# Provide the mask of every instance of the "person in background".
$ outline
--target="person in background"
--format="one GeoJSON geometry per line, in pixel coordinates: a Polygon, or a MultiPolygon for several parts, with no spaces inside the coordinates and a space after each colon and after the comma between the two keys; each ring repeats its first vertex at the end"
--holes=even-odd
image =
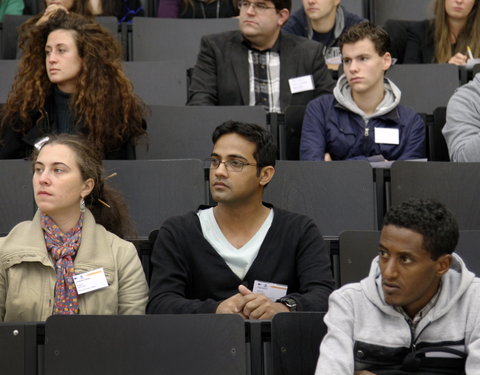
{"type": "Polygon", "coordinates": [[[33,156],[33,187],[35,201],[38,209],[32,221],[23,222],[15,226],[6,237],[0,239],[0,321],[44,321],[51,315],[69,315],[86,314],[93,315],[144,314],[148,291],[146,279],[134,245],[120,238],[133,234],[133,230],[125,204],[119,193],[108,186],[101,163],[100,153],[84,137],[73,135],[48,135],[39,145],[33,156]],[[93,273],[97,274],[97,288],[86,292],[87,286],[77,276],[93,273]]]}
{"type": "Polygon", "coordinates": [[[359,282],[345,285],[331,294],[327,313],[324,320],[328,329],[320,347],[320,353],[315,374],[376,375],[386,374],[407,375],[413,374],[432,375],[477,374],[480,367],[480,280],[467,267],[459,255],[454,253],[459,237],[458,225],[453,215],[439,202],[427,199],[411,199],[389,209],[385,217],[378,247],[378,256],[373,259],[368,277],[359,282]]]}
{"type": "Polygon", "coordinates": [[[141,5],[140,0],[89,0],[90,10],[94,16],[116,16],[119,22],[131,22],[132,18],[136,16],[144,16],[144,11],[141,5]]]}
{"type": "Polygon", "coordinates": [[[303,8],[295,12],[288,20],[283,27],[283,30],[289,33],[305,37],[322,43],[325,62],[330,69],[338,69],[338,65],[341,64],[341,56],[338,41],[341,34],[350,27],[367,20],[357,15],[349,12],[341,5],[341,0],[303,0],[303,8]]]}
{"type": "Polygon", "coordinates": [[[434,19],[417,22],[413,22],[408,26],[409,34],[405,54],[404,63],[408,64],[425,63],[446,63],[458,65],[465,65],[470,57],[468,51],[469,47],[473,57],[480,57],[480,11],[479,0],[436,0],[434,4],[434,19]]]}
{"type": "Polygon", "coordinates": [[[93,17],[92,9],[90,5],[90,0],[44,0],[45,10],[34,16],[25,22],[20,29],[20,36],[24,36],[27,37],[30,30],[32,26],[37,25],[41,25],[48,21],[48,20],[52,14],[56,13],[56,11],[60,9],[66,12],[71,12],[79,14],[86,17],[93,17]]]}
{"type": "Polygon", "coordinates": [[[6,14],[13,15],[21,15],[23,14],[24,6],[24,1],[22,0],[0,0],[0,23],[2,22],[4,17],[6,14]]]}
{"type": "Polygon", "coordinates": [[[450,158],[453,162],[480,162],[480,73],[477,73],[473,80],[457,89],[447,104],[446,122],[442,132],[447,144],[450,158]]]}
{"type": "Polygon", "coordinates": [[[40,13],[27,20],[21,27],[19,31],[20,39],[19,45],[22,48],[25,42],[24,39],[28,37],[30,29],[34,26],[40,25],[44,23],[59,9],[69,12],[76,13],[86,17],[105,16],[116,16],[119,22],[130,22],[134,16],[143,16],[144,12],[141,6],[140,0],[44,0],[45,9],[40,13]]]}
{"type": "Polygon", "coordinates": [[[159,0],[158,3],[157,17],[164,18],[226,18],[238,16],[238,9],[237,0],[159,0]]]}
{"type": "Polygon", "coordinates": [[[360,159],[375,161],[423,158],[425,146],[425,125],[418,113],[411,109],[400,105],[401,93],[398,87],[384,75],[392,63],[389,35],[381,27],[365,22],[353,26],[344,32],[340,38],[344,74],[339,79],[332,95],[325,95],[313,100],[307,105],[302,128],[300,147],[300,160],[337,160],[360,159]]]}
{"type": "Polygon", "coordinates": [[[31,29],[29,37],[19,64],[19,70],[4,108],[0,128],[0,158],[25,158],[29,155],[36,140],[48,133],[76,133],[86,135],[89,140],[100,152],[104,159],[135,159],[135,142],[145,134],[144,106],[134,93],[132,85],[123,72],[120,43],[106,30],[96,23],[75,13],[58,10],[46,22],[31,29]]]}

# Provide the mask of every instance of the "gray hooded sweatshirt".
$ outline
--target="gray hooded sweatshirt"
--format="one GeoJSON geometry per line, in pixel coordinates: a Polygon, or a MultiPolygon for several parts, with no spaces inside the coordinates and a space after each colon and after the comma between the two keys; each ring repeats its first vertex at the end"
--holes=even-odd
{"type": "Polygon", "coordinates": [[[329,309],[325,319],[328,331],[321,344],[319,359],[315,375],[353,375],[354,371],[367,370],[380,374],[402,374],[417,373],[404,367],[412,363],[407,358],[423,358],[419,374],[460,374],[464,367],[466,375],[480,374],[480,279],[467,269],[462,259],[454,253],[451,269],[442,278],[442,287],[436,303],[419,322],[414,332],[401,313],[384,302],[378,258],[373,259],[369,276],[359,283],[348,284],[333,292],[329,299],[329,309]],[[448,369],[447,365],[454,363],[460,365],[460,369],[448,369]]]}
{"type": "Polygon", "coordinates": [[[451,160],[457,162],[480,162],[480,74],[476,74],[473,80],[467,84],[459,88],[451,98],[447,107],[446,123],[442,131],[446,140],[451,160]]]}
{"type": "Polygon", "coordinates": [[[353,99],[350,86],[344,73],[338,80],[333,92],[335,99],[343,106],[349,110],[361,116],[367,125],[370,118],[371,118],[380,116],[390,112],[400,104],[401,96],[401,91],[392,81],[387,78],[384,78],[384,98],[380,104],[377,107],[375,111],[372,115],[366,115],[364,111],[359,108],[353,99]]]}

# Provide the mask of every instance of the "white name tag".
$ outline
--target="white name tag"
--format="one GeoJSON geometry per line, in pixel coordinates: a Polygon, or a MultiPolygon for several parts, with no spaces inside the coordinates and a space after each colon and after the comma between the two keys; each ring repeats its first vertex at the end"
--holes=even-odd
{"type": "Polygon", "coordinates": [[[307,76],[303,76],[289,79],[289,84],[292,95],[293,94],[301,92],[314,90],[314,84],[312,75],[305,75],[307,76]]]}
{"type": "Polygon", "coordinates": [[[74,281],[79,295],[92,291],[108,287],[108,284],[103,268],[99,268],[94,270],[73,276],[74,281]]]}
{"type": "Polygon", "coordinates": [[[399,129],[383,128],[376,127],[374,130],[375,138],[375,143],[382,144],[391,144],[398,145],[399,143],[399,129]]]}
{"type": "Polygon", "coordinates": [[[267,282],[255,280],[253,289],[253,293],[260,294],[264,295],[273,301],[275,301],[283,297],[287,294],[288,286],[286,285],[267,282]]]}
{"type": "Polygon", "coordinates": [[[341,64],[342,62],[342,56],[339,47],[329,47],[331,48],[327,48],[324,54],[326,64],[337,65],[341,64]]]}

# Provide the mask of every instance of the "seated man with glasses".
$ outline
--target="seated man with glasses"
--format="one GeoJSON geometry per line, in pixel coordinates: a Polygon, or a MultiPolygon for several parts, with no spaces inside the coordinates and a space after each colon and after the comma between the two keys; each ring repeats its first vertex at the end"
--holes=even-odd
{"type": "Polygon", "coordinates": [[[215,129],[212,138],[214,145],[211,157],[205,162],[210,171],[210,192],[217,205],[213,207],[202,206],[195,212],[168,219],[161,228],[153,249],[152,258],[153,269],[147,313],[236,313],[247,319],[271,319],[277,312],[300,311],[326,311],[329,295],[333,287],[333,283],[328,252],[324,245],[321,234],[312,220],[304,216],[286,211],[263,202],[264,189],[271,180],[275,171],[276,148],[269,132],[257,125],[228,121],[215,129]]]}
{"type": "Polygon", "coordinates": [[[322,52],[322,44],[293,35],[281,32],[281,27],[288,19],[292,0],[257,1],[253,2],[240,0],[239,30],[203,36],[196,65],[193,70],[188,98],[187,105],[259,105],[264,107],[267,112],[283,113],[288,105],[305,105],[312,99],[322,94],[331,94],[334,83],[326,67],[322,52]]]}

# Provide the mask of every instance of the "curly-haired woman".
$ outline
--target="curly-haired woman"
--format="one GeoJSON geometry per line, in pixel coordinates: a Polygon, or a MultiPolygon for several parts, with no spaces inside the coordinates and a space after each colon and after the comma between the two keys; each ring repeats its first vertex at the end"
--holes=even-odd
{"type": "Polygon", "coordinates": [[[109,32],[94,22],[75,13],[58,10],[44,23],[30,30],[19,65],[19,69],[3,112],[1,124],[0,158],[24,158],[29,155],[35,142],[46,133],[77,133],[85,135],[88,139],[102,154],[104,159],[135,159],[135,144],[139,137],[145,134],[144,105],[133,92],[133,87],[123,71],[120,45],[109,32]]]}

